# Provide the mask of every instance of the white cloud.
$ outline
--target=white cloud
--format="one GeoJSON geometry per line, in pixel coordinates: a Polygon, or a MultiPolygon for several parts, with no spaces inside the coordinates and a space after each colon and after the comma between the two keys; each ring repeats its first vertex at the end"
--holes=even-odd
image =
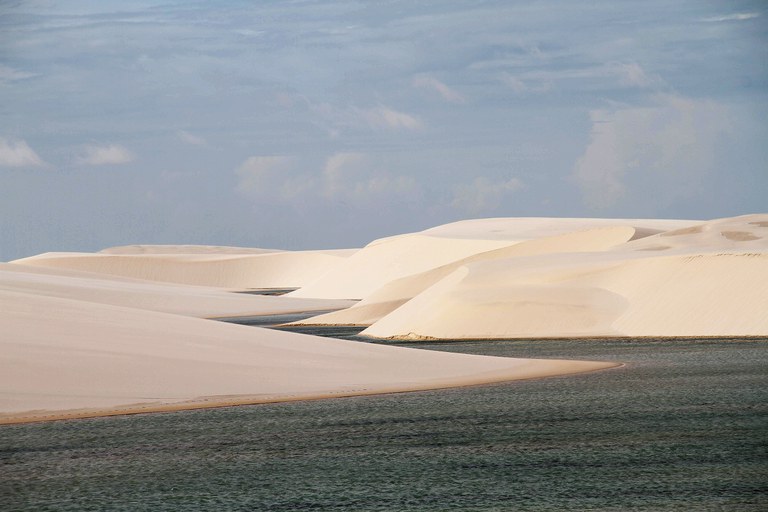
{"type": "Polygon", "coordinates": [[[202,146],[207,144],[207,141],[203,138],[182,130],[177,132],[177,135],[180,140],[186,144],[202,146]]]}
{"type": "Polygon", "coordinates": [[[416,130],[422,128],[423,124],[419,119],[409,114],[397,111],[384,106],[379,106],[367,109],[355,109],[356,113],[372,128],[377,129],[399,129],[416,130]]]}
{"type": "Polygon", "coordinates": [[[517,94],[532,93],[540,93],[549,91],[552,87],[551,77],[538,74],[537,75],[529,74],[524,75],[525,79],[506,72],[501,74],[501,81],[517,94]]]}
{"type": "Polygon", "coordinates": [[[715,22],[736,21],[740,21],[752,19],[759,17],[761,13],[755,12],[748,13],[737,13],[729,15],[726,15],[701,19],[700,21],[707,22],[715,22]]]}
{"type": "Polygon", "coordinates": [[[502,202],[515,192],[521,189],[524,185],[522,181],[514,177],[508,180],[492,181],[486,177],[478,177],[470,184],[465,184],[459,185],[454,188],[454,192],[452,206],[472,214],[477,214],[494,210],[500,206],[502,202]]]}
{"type": "Polygon", "coordinates": [[[410,114],[398,111],[383,105],[367,108],[353,107],[338,107],[329,103],[321,103],[317,104],[309,104],[310,109],[332,125],[325,128],[332,139],[340,136],[339,129],[348,128],[358,129],[362,127],[375,130],[384,130],[389,131],[406,130],[411,131],[420,129],[424,126],[420,119],[410,114]]]}
{"type": "Polygon", "coordinates": [[[368,156],[360,153],[340,152],[329,157],[326,161],[323,171],[323,194],[328,199],[342,199],[356,201],[363,203],[376,197],[386,196],[390,194],[410,194],[416,191],[417,187],[414,179],[407,176],[393,176],[386,172],[378,169],[368,156]]]}
{"type": "Polygon", "coordinates": [[[45,162],[22,140],[9,140],[0,137],[0,166],[11,167],[43,166],[45,162]]]}
{"type": "Polygon", "coordinates": [[[462,95],[457,92],[435,78],[426,74],[422,74],[415,76],[412,83],[414,87],[425,89],[437,92],[444,100],[453,103],[463,103],[465,100],[462,95]]]}
{"type": "Polygon", "coordinates": [[[238,186],[238,191],[254,196],[274,196],[285,181],[286,176],[285,174],[292,164],[292,158],[285,156],[252,156],[245,160],[235,171],[240,178],[238,186]]]}
{"type": "Polygon", "coordinates": [[[242,193],[256,199],[298,204],[298,202],[305,204],[318,201],[341,202],[361,207],[368,206],[370,201],[383,200],[395,193],[402,197],[408,197],[417,191],[416,183],[412,178],[404,176],[395,176],[378,168],[368,155],[352,152],[338,152],[326,158],[319,170],[317,165],[309,161],[303,161],[301,166],[294,158],[285,156],[255,156],[249,158],[235,170],[240,179],[237,189],[242,193]],[[296,172],[302,168],[314,168],[316,172],[296,172]]]}
{"type": "Polygon", "coordinates": [[[631,191],[629,180],[649,182],[656,194],[652,197],[643,197],[643,201],[666,205],[677,197],[695,195],[704,176],[713,171],[713,151],[724,132],[728,131],[728,116],[725,108],[710,101],[699,101],[671,95],[658,95],[654,106],[596,110],[591,112],[592,128],[590,144],[574,166],[573,176],[582,191],[585,203],[592,208],[607,208],[615,205],[631,191]]]}
{"type": "Polygon", "coordinates": [[[105,146],[91,145],[87,145],[84,149],[83,153],[77,158],[77,162],[81,164],[94,166],[107,165],[118,165],[128,163],[135,159],[135,155],[123,146],[115,144],[110,144],[105,146]]]}
{"type": "Polygon", "coordinates": [[[331,198],[337,196],[341,193],[346,190],[350,181],[354,181],[357,167],[364,162],[364,156],[359,153],[340,152],[333,155],[326,160],[322,175],[324,184],[323,193],[326,197],[331,198]]]}
{"type": "Polygon", "coordinates": [[[620,84],[625,86],[642,88],[652,86],[661,83],[661,78],[654,76],[649,76],[638,63],[632,62],[630,63],[615,63],[608,65],[608,69],[614,73],[618,78],[620,84]]]}

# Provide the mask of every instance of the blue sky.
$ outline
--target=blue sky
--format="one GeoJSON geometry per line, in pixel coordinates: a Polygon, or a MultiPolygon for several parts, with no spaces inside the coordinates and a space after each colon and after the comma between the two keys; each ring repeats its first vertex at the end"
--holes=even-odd
{"type": "Polygon", "coordinates": [[[377,237],[421,229],[466,217],[536,216],[710,218],[768,211],[768,7],[763,2],[665,1],[381,1],[143,2],[145,1],[0,1],[0,261],[57,250],[92,250],[128,243],[195,243],[287,248],[357,247],[377,237]]]}

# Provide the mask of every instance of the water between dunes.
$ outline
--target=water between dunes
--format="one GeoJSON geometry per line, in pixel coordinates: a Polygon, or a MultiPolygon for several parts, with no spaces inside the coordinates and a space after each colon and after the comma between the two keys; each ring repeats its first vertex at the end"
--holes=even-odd
{"type": "Polygon", "coordinates": [[[449,390],[9,426],[0,427],[0,510],[265,510],[288,511],[314,510],[391,511],[416,510],[764,510],[768,508],[768,346],[767,340],[616,340],[566,341],[497,341],[406,344],[413,348],[518,357],[569,358],[625,361],[626,367],[587,374],[449,390]]]}

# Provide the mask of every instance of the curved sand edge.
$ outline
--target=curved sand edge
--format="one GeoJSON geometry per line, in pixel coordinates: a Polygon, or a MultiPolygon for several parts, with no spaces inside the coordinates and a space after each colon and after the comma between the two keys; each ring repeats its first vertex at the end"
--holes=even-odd
{"type": "Polygon", "coordinates": [[[615,363],[504,358],[411,349],[312,336],[226,323],[137,308],[87,301],[93,292],[86,285],[79,300],[16,290],[3,290],[3,277],[11,279],[0,271],[0,323],[5,331],[0,338],[0,423],[11,423],[281,401],[423,390],[564,374],[610,367],[615,363]]]}
{"type": "Polygon", "coordinates": [[[175,412],[230,407],[328,399],[403,393],[496,384],[500,383],[551,377],[575,375],[608,369],[615,369],[625,367],[625,363],[567,360],[526,360],[532,362],[549,362],[549,366],[525,372],[496,371],[470,378],[452,379],[442,379],[419,385],[395,385],[370,389],[365,388],[352,390],[301,393],[282,395],[226,395],[202,397],[190,400],[140,403],[101,408],[84,408],[58,411],[44,410],[13,413],[0,413],[0,425],[8,425],[77,419],[81,419],[167,412],[175,412]]]}

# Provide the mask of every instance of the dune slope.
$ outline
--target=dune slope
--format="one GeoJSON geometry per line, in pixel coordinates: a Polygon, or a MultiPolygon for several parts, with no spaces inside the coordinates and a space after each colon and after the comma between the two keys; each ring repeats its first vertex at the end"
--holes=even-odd
{"type": "Polygon", "coordinates": [[[613,366],[609,363],[543,360],[539,361],[461,355],[406,349],[320,338],[92,302],[3,290],[0,294],[0,323],[3,327],[0,348],[0,422],[7,423],[260,402],[405,391],[510,380],[592,370],[613,366]]]}
{"type": "Polygon", "coordinates": [[[468,262],[372,324],[363,334],[383,338],[508,338],[531,337],[652,336],[763,336],[768,333],[768,276],[768,215],[754,215],[700,223],[631,240],[599,252],[554,252],[546,255],[497,258],[468,262]]]}
{"type": "Polygon", "coordinates": [[[91,253],[47,253],[14,261],[15,264],[82,271],[156,281],[240,289],[253,288],[297,288],[312,282],[350,255],[350,251],[292,251],[247,253],[235,252],[230,248],[220,253],[214,251],[206,252],[198,246],[193,253],[174,252],[174,248],[153,250],[144,247],[140,252],[131,252],[127,249],[117,249],[113,252],[91,253]]]}

